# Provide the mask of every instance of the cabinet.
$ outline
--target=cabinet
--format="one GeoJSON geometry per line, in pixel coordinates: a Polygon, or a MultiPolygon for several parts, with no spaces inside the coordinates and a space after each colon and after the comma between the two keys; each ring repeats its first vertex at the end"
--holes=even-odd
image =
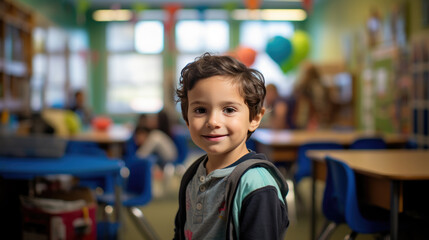
{"type": "Polygon", "coordinates": [[[32,57],[33,53],[32,46],[32,31],[34,23],[34,18],[31,12],[27,9],[11,0],[0,0],[0,112],[23,113],[30,111],[30,81],[32,73],[32,57]]]}

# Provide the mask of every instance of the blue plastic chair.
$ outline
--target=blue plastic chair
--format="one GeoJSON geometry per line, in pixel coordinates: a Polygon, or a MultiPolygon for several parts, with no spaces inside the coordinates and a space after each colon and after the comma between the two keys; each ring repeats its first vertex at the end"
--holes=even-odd
{"type": "Polygon", "coordinates": [[[256,152],[257,148],[256,150],[256,143],[254,139],[250,138],[246,141],[246,147],[251,150],[256,152]]]}
{"type": "Polygon", "coordinates": [[[358,199],[356,190],[355,175],[353,170],[345,163],[331,157],[327,155],[326,159],[327,169],[327,174],[326,185],[323,198],[322,209],[324,215],[330,223],[326,225],[319,237],[319,239],[327,239],[338,224],[346,223],[353,231],[344,239],[354,239],[359,233],[366,234],[372,234],[377,233],[388,234],[390,226],[388,217],[384,220],[372,220],[365,218],[362,214],[358,203],[358,199]]]}
{"type": "Polygon", "coordinates": [[[294,179],[295,183],[299,183],[304,177],[310,177],[312,172],[311,167],[311,160],[306,156],[306,152],[309,150],[328,150],[343,149],[343,145],[333,142],[313,142],[311,143],[307,143],[302,145],[298,148],[297,167],[296,171],[294,175],[294,179]]]}
{"type": "Polygon", "coordinates": [[[67,144],[65,152],[68,154],[82,154],[96,156],[100,156],[107,157],[107,156],[106,152],[102,149],[100,148],[98,144],[94,142],[80,141],[75,141],[71,140],[67,142],[67,144]]]}
{"type": "Polygon", "coordinates": [[[298,153],[296,165],[295,164],[296,169],[293,174],[292,181],[294,191],[295,195],[295,199],[297,206],[298,212],[302,212],[306,209],[303,203],[303,199],[297,188],[298,183],[305,177],[311,177],[312,173],[312,164],[310,159],[306,155],[307,150],[326,150],[343,149],[343,146],[337,143],[333,142],[312,142],[301,145],[298,149],[298,153]]]}
{"type": "Polygon", "coordinates": [[[382,149],[387,149],[386,144],[383,138],[379,137],[362,137],[357,139],[350,145],[350,147],[348,148],[353,149],[371,150],[382,149]]]}
{"type": "MultiPolygon", "coordinates": [[[[72,154],[77,155],[81,154],[86,155],[102,157],[107,159],[108,157],[105,151],[100,148],[98,144],[94,142],[78,141],[68,141],[65,152],[67,154],[72,154]]],[[[90,176],[86,177],[79,177],[79,185],[82,186],[88,187],[93,190],[95,190],[99,187],[105,192],[109,192],[109,193],[113,192],[113,187],[114,183],[112,178],[108,177],[93,177],[90,176]]]]}
{"type": "Polygon", "coordinates": [[[176,159],[173,163],[176,167],[180,165],[183,165],[189,153],[188,142],[186,135],[175,133],[172,138],[177,148],[178,155],[176,159]]]}
{"type": "Polygon", "coordinates": [[[405,149],[418,149],[418,145],[416,141],[412,139],[410,139],[406,142],[405,149]]]}
{"type": "MultiPolygon", "coordinates": [[[[136,156],[126,159],[125,163],[127,168],[129,169],[129,175],[124,184],[121,196],[122,205],[126,210],[136,226],[145,239],[160,239],[149,223],[145,218],[139,207],[146,205],[152,200],[152,167],[155,161],[155,156],[152,155],[143,159],[136,156]]],[[[115,239],[111,236],[116,234],[117,225],[112,224],[114,226],[106,224],[106,219],[98,224],[99,229],[100,229],[98,233],[100,237],[107,237],[109,239],[115,239]]],[[[113,193],[109,193],[98,196],[97,200],[102,205],[108,205],[113,206],[115,202],[115,196],[113,193]]]]}

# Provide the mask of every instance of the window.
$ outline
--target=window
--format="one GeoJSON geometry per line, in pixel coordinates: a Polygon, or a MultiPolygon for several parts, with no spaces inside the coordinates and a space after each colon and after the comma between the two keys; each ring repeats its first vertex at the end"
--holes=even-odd
{"type": "Polygon", "coordinates": [[[66,59],[65,54],[67,37],[66,33],[58,28],[50,27],[47,32],[46,46],[47,56],[47,73],[45,99],[46,106],[51,107],[65,107],[66,88],[66,59]]]}
{"type": "Polygon", "coordinates": [[[226,21],[222,20],[208,20],[204,21],[194,20],[182,20],[177,23],[176,28],[176,38],[177,48],[179,52],[184,53],[202,53],[207,51],[217,53],[221,53],[225,52],[229,50],[229,27],[226,21]]]}
{"type": "Polygon", "coordinates": [[[108,79],[109,85],[107,95],[107,111],[113,113],[148,112],[157,112],[162,109],[163,105],[162,78],[162,55],[145,55],[134,53],[128,54],[117,54],[109,56],[108,63],[109,74],[108,79]]]}
{"type": "Polygon", "coordinates": [[[69,74],[70,84],[69,82],[71,92],[73,93],[78,90],[83,90],[87,88],[87,75],[88,77],[87,61],[88,53],[87,55],[88,44],[89,40],[87,35],[84,31],[76,30],[71,32],[70,31],[68,46],[70,53],[68,57],[68,62],[69,74]]]}
{"type": "Polygon", "coordinates": [[[137,52],[142,53],[150,54],[154,54],[161,53],[163,50],[164,45],[163,42],[164,38],[163,31],[163,26],[161,22],[157,21],[146,21],[137,23],[136,28],[135,45],[137,52]]]}
{"type": "Polygon", "coordinates": [[[108,24],[107,29],[108,70],[107,86],[106,109],[108,113],[117,114],[123,114],[139,112],[159,112],[163,107],[163,63],[162,52],[164,48],[164,28],[162,22],[158,21],[147,20],[134,23],[127,22],[123,23],[112,22],[108,24]]]}
{"type": "Polygon", "coordinates": [[[31,83],[31,106],[32,110],[37,111],[41,110],[45,107],[67,107],[69,93],[78,89],[85,89],[87,84],[87,75],[86,52],[88,41],[86,33],[82,31],[74,31],[66,32],[57,28],[51,27],[45,29],[37,26],[33,31],[33,45],[35,53],[33,57],[33,71],[31,83]]]}

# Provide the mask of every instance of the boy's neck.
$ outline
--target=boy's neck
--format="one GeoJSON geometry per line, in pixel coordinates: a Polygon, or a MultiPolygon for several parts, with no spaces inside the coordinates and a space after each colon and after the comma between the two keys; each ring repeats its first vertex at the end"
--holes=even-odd
{"type": "Polygon", "coordinates": [[[207,154],[208,158],[206,165],[207,174],[208,174],[215,170],[220,169],[227,167],[231,165],[249,152],[246,146],[245,148],[238,151],[234,151],[229,153],[223,154],[207,154]]]}

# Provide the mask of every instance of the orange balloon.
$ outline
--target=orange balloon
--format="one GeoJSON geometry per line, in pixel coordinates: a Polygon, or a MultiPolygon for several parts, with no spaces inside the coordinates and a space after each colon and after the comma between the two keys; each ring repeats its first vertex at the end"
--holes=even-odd
{"type": "Polygon", "coordinates": [[[234,57],[235,57],[244,64],[248,67],[250,67],[254,63],[257,53],[254,49],[247,47],[239,46],[235,51],[234,57]]]}

